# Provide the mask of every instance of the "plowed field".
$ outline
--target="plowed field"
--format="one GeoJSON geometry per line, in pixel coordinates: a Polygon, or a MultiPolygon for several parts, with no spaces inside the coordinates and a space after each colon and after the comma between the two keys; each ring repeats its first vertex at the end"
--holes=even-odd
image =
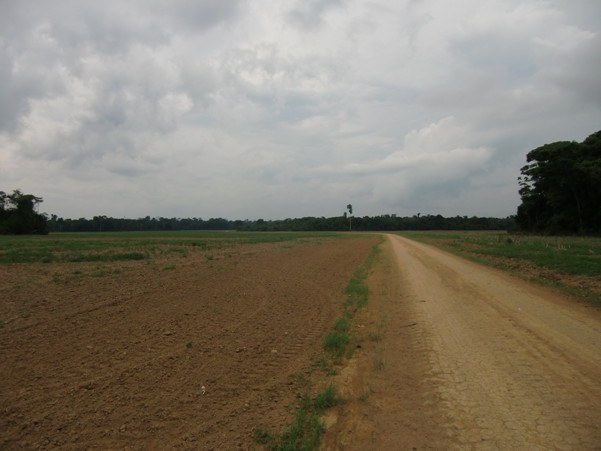
{"type": "Polygon", "coordinates": [[[300,241],[238,245],[219,251],[192,250],[187,256],[159,255],[149,260],[113,262],[14,263],[0,265],[0,448],[127,449],[247,449],[257,445],[252,437],[255,426],[280,430],[291,421],[293,405],[316,372],[324,335],[342,310],[344,286],[378,240],[373,236],[356,236],[348,238],[311,238],[300,241]]]}

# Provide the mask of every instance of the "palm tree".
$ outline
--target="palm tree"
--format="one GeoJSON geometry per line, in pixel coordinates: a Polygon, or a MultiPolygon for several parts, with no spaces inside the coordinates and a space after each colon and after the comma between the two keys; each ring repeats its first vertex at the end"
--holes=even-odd
{"type": "Polygon", "coordinates": [[[352,215],[353,211],[353,208],[351,204],[348,204],[347,207],[346,207],[349,212],[349,226],[349,230],[352,230],[352,217],[350,215],[352,215]]]}

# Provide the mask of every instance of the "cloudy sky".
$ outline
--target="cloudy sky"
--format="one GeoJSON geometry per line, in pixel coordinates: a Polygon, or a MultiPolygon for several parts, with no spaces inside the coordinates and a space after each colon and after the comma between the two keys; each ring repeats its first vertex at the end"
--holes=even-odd
{"type": "Polygon", "coordinates": [[[29,0],[0,0],[0,191],[19,189],[45,198],[40,210],[71,218],[105,215],[120,217],[162,216],[243,219],[339,215],[352,202],[358,215],[415,214],[502,216],[514,214],[519,201],[517,179],[527,151],[550,141],[582,139],[601,128],[601,2],[597,0],[144,0],[133,1],[29,0]]]}

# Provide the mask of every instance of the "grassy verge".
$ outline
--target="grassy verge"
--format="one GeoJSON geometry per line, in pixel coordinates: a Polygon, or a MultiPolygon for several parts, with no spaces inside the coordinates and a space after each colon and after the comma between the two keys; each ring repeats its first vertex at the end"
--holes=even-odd
{"type": "Polygon", "coordinates": [[[367,304],[369,293],[368,287],[365,281],[368,275],[369,270],[373,265],[376,258],[380,251],[380,245],[384,238],[380,235],[380,242],[373,246],[372,250],[364,262],[353,274],[345,290],[346,299],[344,303],[344,310],[342,315],[335,323],[333,328],[325,338],[323,344],[324,348],[333,358],[335,363],[340,363],[343,357],[352,353],[351,345],[352,341],[350,334],[350,326],[353,318],[356,312],[367,304]]]}
{"type": "Polygon", "coordinates": [[[334,406],[338,401],[335,390],[334,385],[330,385],[312,399],[307,395],[304,396],[296,413],[295,418],[292,424],[285,432],[280,435],[274,435],[262,428],[256,428],[254,432],[256,442],[261,444],[268,445],[270,450],[275,451],[316,450],[319,446],[324,429],[319,417],[329,408],[334,406]]]}
{"type": "Polygon", "coordinates": [[[517,235],[511,235],[504,232],[445,232],[441,233],[429,232],[400,233],[405,237],[436,246],[453,253],[485,264],[516,273],[533,281],[559,288],[568,294],[601,307],[601,243],[601,237],[572,237],[517,235]]]}

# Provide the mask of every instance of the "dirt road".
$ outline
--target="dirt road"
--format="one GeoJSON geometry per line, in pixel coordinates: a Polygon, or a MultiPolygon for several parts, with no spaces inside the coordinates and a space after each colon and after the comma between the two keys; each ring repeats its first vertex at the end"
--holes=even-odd
{"type": "Polygon", "coordinates": [[[369,347],[351,363],[358,368],[354,382],[354,399],[339,411],[337,424],[328,434],[325,447],[351,449],[421,449],[425,448],[498,449],[601,449],[601,318],[598,311],[568,301],[550,290],[537,287],[511,276],[456,257],[434,248],[389,234],[383,262],[372,283],[373,294],[365,320],[373,330],[376,325],[382,329],[382,341],[369,347]]]}

